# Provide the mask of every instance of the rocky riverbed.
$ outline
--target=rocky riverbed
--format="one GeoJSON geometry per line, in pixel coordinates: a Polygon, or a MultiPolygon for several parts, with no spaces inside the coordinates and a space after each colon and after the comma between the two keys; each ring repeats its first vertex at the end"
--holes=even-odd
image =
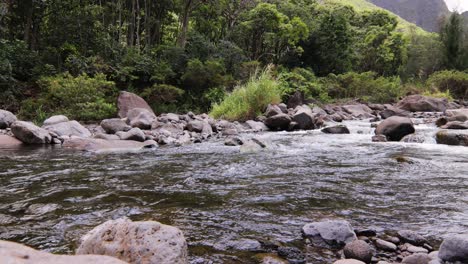
{"type": "MultiPolygon", "coordinates": [[[[468,153],[465,136],[466,110],[462,102],[450,103],[439,99],[420,97],[409,97],[394,105],[368,105],[356,103],[318,107],[286,105],[269,106],[264,115],[245,123],[228,122],[190,113],[183,115],[166,114],[157,116],[138,97],[124,92],[119,100],[120,108],[128,116],[104,121],[95,125],[82,125],[63,116],[52,117],[40,127],[26,122],[18,122],[12,113],[1,112],[0,161],[0,239],[19,242],[44,251],[65,254],[83,253],[113,256],[130,263],[139,263],[130,252],[151,252],[150,263],[161,262],[160,255],[175,263],[330,263],[343,259],[340,263],[439,263],[467,263],[466,242],[468,211],[467,190],[468,153]],[[130,240],[119,240],[121,230],[138,230],[130,240]],[[154,242],[160,237],[158,229],[171,236],[165,236],[171,248],[154,242]],[[140,222],[105,222],[124,217],[140,222]]],[[[2,256],[16,252],[43,259],[50,263],[64,263],[72,260],[33,251],[0,241],[2,256]]]]}

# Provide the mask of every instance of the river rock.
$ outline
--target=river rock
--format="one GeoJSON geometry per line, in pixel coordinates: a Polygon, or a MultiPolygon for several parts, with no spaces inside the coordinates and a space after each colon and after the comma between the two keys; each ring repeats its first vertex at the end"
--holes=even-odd
{"type": "Polygon", "coordinates": [[[379,249],[381,249],[387,251],[393,252],[397,250],[397,246],[394,244],[390,242],[380,239],[376,239],[375,242],[375,246],[379,249]]]}
{"type": "Polygon", "coordinates": [[[64,141],[63,147],[69,149],[92,152],[101,153],[119,153],[138,152],[144,149],[153,148],[157,147],[157,143],[151,140],[143,142],[134,141],[126,140],[109,140],[94,138],[73,138],[64,141]]]}
{"type": "Polygon", "coordinates": [[[413,123],[410,118],[395,116],[393,116],[381,122],[377,127],[375,131],[375,135],[385,135],[388,141],[399,141],[405,136],[411,134],[415,132],[415,127],[414,129],[413,123]]]}
{"type": "Polygon", "coordinates": [[[342,125],[338,125],[338,126],[327,127],[321,130],[323,133],[330,134],[350,134],[350,132],[348,128],[346,126],[342,125]]]}
{"type": "Polygon", "coordinates": [[[468,263],[468,234],[459,235],[451,236],[445,239],[444,240],[440,247],[439,253],[438,257],[444,261],[452,262],[459,261],[463,263],[468,263]]]}
{"type": "Polygon", "coordinates": [[[468,131],[452,130],[453,131],[447,130],[441,130],[436,133],[436,140],[438,144],[442,144],[456,146],[468,146],[468,131]]]}
{"type": "Polygon", "coordinates": [[[444,125],[440,127],[443,129],[454,129],[463,130],[468,129],[468,122],[454,121],[452,121],[447,123],[444,125]]]}
{"type": "Polygon", "coordinates": [[[269,129],[278,131],[279,130],[286,130],[289,128],[289,124],[290,124],[292,120],[290,116],[286,114],[279,114],[271,117],[269,117],[265,120],[265,124],[269,129]]]}
{"type": "MultiPolygon", "coordinates": [[[[461,109],[450,109],[446,110],[446,113],[447,117],[462,117],[467,118],[464,120],[468,120],[468,108],[465,108],[461,109]]],[[[462,120],[457,120],[460,121],[464,121],[462,120]]]]}
{"type": "Polygon", "coordinates": [[[245,122],[249,128],[255,132],[260,132],[269,130],[268,129],[268,127],[262,122],[255,121],[251,120],[249,120],[245,122]]]}
{"type": "Polygon", "coordinates": [[[276,115],[283,114],[283,112],[279,106],[277,105],[275,105],[269,104],[265,112],[265,116],[268,118],[276,115]]]}
{"type": "Polygon", "coordinates": [[[404,242],[410,243],[410,244],[418,246],[423,246],[427,241],[425,238],[416,232],[409,230],[401,230],[397,232],[398,237],[404,242]]]}
{"type": "Polygon", "coordinates": [[[18,147],[24,144],[21,141],[14,137],[6,135],[0,135],[0,149],[2,148],[6,149],[18,147]]]}
{"type": "Polygon", "coordinates": [[[147,109],[143,108],[134,108],[130,110],[127,113],[128,122],[131,127],[143,129],[151,129],[153,121],[157,120],[155,114],[151,111],[147,109]]]}
{"type": "Polygon", "coordinates": [[[60,137],[71,137],[73,136],[78,137],[87,138],[92,136],[91,132],[86,128],[76,121],[67,121],[69,122],[64,122],[56,123],[52,125],[44,126],[43,128],[50,132],[54,133],[60,137]]]}
{"type": "Polygon", "coordinates": [[[406,111],[392,106],[388,106],[385,110],[382,110],[379,114],[382,119],[386,119],[393,116],[397,116],[408,117],[409,115],[410,114],[406,111]]]}
{"type": "Polygon", "coordinates": [[[116,257],[124,261],[131,263],[166,264],[184,264],[188,263],[188,253],[187,244],[183,234],[178,228],[162,224],[154,221],[134,222],[128,219],[109,220],[98,226],[82,237],[80,245],[76,252],[78,255],[85,254],[98,254],[116,257]]]}
{"type": "Polygon", "coordinates": [[[372,259],[373,255],[373,253],[372,249],[369,244],[368,244],[364,241],[360,240],[356,240],[352,242],[347,244],[344,248],[344,254],[346,258],[354,259],[362,261],[366,263],[370,263],[372,259]]]}
{"type": "Polygon", "coordinates": [[[366,263],[358,260],[352,259],[343,259],[341,260],[336,261],[332,264],[364,264],[366,263]]]}
{"type": "Polygon", "coordinates": [[[411,253],[426,253],[426,254],[430,252],[425,248],[412,245],[408,243],[404,245],[406,247],[406,251],[410,252],[411,253]]]}
{"type": "Polygon", "coordinates": [[[326,220],[328,221],[316,222],[307,224],[302,228],[302,232],[305,237],[310,239],[312,242],[322,246],[338,247],[339,248],[343,247],[347,244],[357,240],[357,237],[354,232],[349,222],[342,220],[326,220]]]}
{"type": "Polygon", "coordinates": [[[266,143],[260,140],[254,138],[244,142],[240,148],[240,152],[243,153],[255,153],[261,151],[266,148],[268,147],[266,143]]]}
{"type": "Polygon", "coordinates": [[[223,143],[227,146],[239,146],[244,144],[244,142],[238,137],[232,136],[234,137],[230,137],[226,138],[225,142],[223,143]]]}
{"type": "Polygon", "coordinates": [[[18,139],[24,143],[29,144],[47,144],[51,143],[52,139],[51,135],[48,131],[37,126],[31,123],[23,121],[15,121],[11,126],[11,130],[14,136],[18,139]]]}
{"type": "Polygon", "coordinates": [[[132,129],[126,132],[122,131],[117,132],[116,135],[122,140],[131,140],[140,142],[144,142],[146,138],[145,134],[138,128],[132,128],[132,129]]]}
{"type": "Polygon", "coordinates": [[[154,112],[144,99],[135,94],[129,92],[121,91],[118,100],[119,118],[126,118],[129,111],[135,108],[145,109],[154,115],[154,112]]]}
{"type": "Polygon", "coordinates": [[[296,107],[294,115],[292,117],[292,121],[296,122],[297,124],[297,128],[302,130],[306,130],[315,129],[315,125],[314,118],[315,114],[313,114],[312,110],[306,105],[301,105],[303,106],[298,106],[296,107]]]}
{"type": "Polygon", "coordinates": [[[104,130],[107,134],[114,134],[120,131],[124,131],[125,132],[130,130],[131,128],[125,121],[119,118],[115,118],[111,119],[105,119],[101,121],[100,125],[104,130]]]}
{"type": "Polygon", "coordinates": [[[422,253],[418,253],[416,254],[415,254],[405,257],[402,261],[403,264],[428,264],[431,260],[431,258],[427,255],[429,254],[422,253]]]}
{"type": "Polygon", "coordinates": [[[283,258],[287,260],[289,263],[300,264],[306,264],[306,256],[303,252],[296,248],[292,247],[278,247],[278,255],[283,258]]]}
{"type": "Polygon", "coordinates": [[[12,113],[8,111],[0,109],[0,129],[5,129],[10,127],[13,123],[17,121],[17,117],[12,113]]]}
{"type": "Polygon", "coordinates": [[[346,105],[342,106],[342,109],[349,114],[356,118],[364,119],[368,118],[372,118],[374,117],[372,109],[371,109],[367,106],[362,104],[359,104],[355,105],[346,105]]]}
{"type": "Polygon", "coordinates": [[[43,122],[43,127],[48,126],[49,126],[65,122],[69,122],[69,118],[63,115],[56,115],[51,117],[50,117],[43,122]]]}
{"type": "Polygon", "coordinates": [[[442,112],[446,111],[448,103],[447,99],[443,99],[435,98],[419,95],[411,95],[404,98],[399,102],[397,103],[396,107],[407,111],[414,112],[442,112]]]}
{"type": "Polygon", "coordinates": [[[56,255],[44,252],[38,251],[34,249],[17,243],[5,241],[0,241],[0,263],[11,264],[79,264],[88,263],[111,264],[126,264],[126,262],[119,260],[119,259],[107,256],[91,255],[70,256],[64,255],[56,255]]]}
{"type": "Polygon", "coordinates": [[[386,142],[388,141],[386,136],[384,135],[376,135],[372,137],[372,142],[386,142]]]}
{"type": "Polygon", "coordinates": [[[113,140],[120,140],[120,137],[114,134],[97,133],[94,136],[94,138],[98,139],[113,140]]]}

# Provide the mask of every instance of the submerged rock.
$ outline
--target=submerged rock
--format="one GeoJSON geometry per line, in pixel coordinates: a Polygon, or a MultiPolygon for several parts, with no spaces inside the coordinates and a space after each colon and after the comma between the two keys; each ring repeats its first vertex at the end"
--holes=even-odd
{"type": "Polygon", "coordinates": [[[354,232],[349,222],[342,220],[327,220],[329,221],[316,222],[305,225],[302,229],[302,232],[304,236],[320,246],[327,246],[340,248],[345,246],[345,245],[358,239],[354,232]]]}
{"type": "Polygon", "coordinates": [[[255,138],[244,142],[240,148],[240,152],[243,153],[253,153],[261,151],[266,148],[268,147],[266,143],[258,139],[255,138]]]}
{"type": "Polygon", "coordinates": [[[327,127],[321,130],[323,133],[330,134],[350,134],[350,132],[348,128],[346,126],[342,125],[338,125],[338,126],[327,127]]]}
{"type": "Polygon", "coordinates": [[[410,118],[394,116],[385,120],[378,125],[375,131],[375,135],[385,135],[388,141],[399,141],[405,136],[414,133],[415,129],[413,123],[410,118]]]}
{"type": "Polygon", "coordinates": [[[119,117],[122,118],[126,118],[129,111],[135,108],[145,109],[150,112],[154,115],[154,112],[144,99],[135,94],[129,92],[121,91],[117,101],[119,112],[119,117]]]}
{"type": "Polygon", "coordinates": [[[39,251],[17,243],[5,241],[0,241],[0,263],[11,264],[81,264],[88,263],[111,264],[126,264],[126,262],[120,260],[109,256],[93,255],[81,255],[77,256],[57,255],[39,251]]]}
{"type": "Polygon", "coordinates": [[[15,137],[24,143],[29,144],[48,144],[52,142],[52,138],[50,134],[47,130],[41,128],[31,123],[23,121],[16,121],[11,125],[11,130],[15,137]]]}
{"type": "Polygon", "coordinates": [[[166,264],[184,264],[188,263],[188,253],[186,241],[181,231],[177,228],[159,223],[154,221],[134,222],[128,219],[120,219],[118,220],[110,220],[98,226],[82,237],[80,245],[76,252],[77,255],[88,254],[98,254],[116,257],[124,261],[131,263],[166,264]]]}
{"type": "Polygon", "coordinates": [[[225,145],[228,146],[239,146],[244,144],[244,142],[238,137],[237,137],[233,136],[235,137],[230,137],[226,138],[226,140],[224,142],[225,145]]]}
{"type": "Polygon", "coordinates": [[[451,236],[445,239],[441,245],[438,256],[444,261],[454,262],[459,261],[463,263],[468,263],[468,234],[459,235],[451,236]]]}
{"type": "Polygon", "coordinates": [[[8,111],[0,109],[0,129],[5,129],[10,127],[13,123],[17,121],[17,117],[12,113],[8,111]]]}

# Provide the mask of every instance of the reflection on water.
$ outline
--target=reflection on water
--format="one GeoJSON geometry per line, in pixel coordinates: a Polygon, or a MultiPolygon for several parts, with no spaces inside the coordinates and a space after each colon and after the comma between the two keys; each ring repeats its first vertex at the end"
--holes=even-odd
{"type": "MultiPolygon", "coordinates": [[[[371,133],[368,122],[349,122],[352,135],[325,135],[317,131],[290,133],[267,133],[258,136],[270,142],[270,149],[261,153],[241,154],[236,147],[226,147],[218,141],[177,148],[160,148],[152,152],[132,154],[98,155],[54,149],[0,150],[0,239],[16,241],[41,249],[53,252],[69,253],[73,252],[79,237],[95,226],[106,220],[127,216],[134,220],[155,220],[180,227],[188,238],[192,255],[225,262],[242,255],[237,252],[222,252],[215,249],[219,242],[247,238],[291,244],[301,241],[300,228],[307,222],[325,218],[345,218],[357,227],[374,227],[381,231],[408,228],[430,236],[439,237],[468,230],[468,148],[431,144],[434,128],[427,126],[418,126],[418,132],[427,137],[426,144],[382,143],[370,143],[371,133]],[[403,157],[412,162],[398,163],[395,157],[403,157]]],[[[248,257],[241,257],[241,261],[248,262],[248,257]]]]}

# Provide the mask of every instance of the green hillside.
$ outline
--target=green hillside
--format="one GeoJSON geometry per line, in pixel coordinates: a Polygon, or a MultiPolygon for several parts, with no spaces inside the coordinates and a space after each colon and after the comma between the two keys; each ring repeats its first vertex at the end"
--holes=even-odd
{"type": "Polygon", "coordinates": [[[414,24],[409,22],[397,15],[383,8],[377,6],[372,3],[365,0],[323,0],[324,3],[345,4],[349,5],[353,7],[358,11],[384,10],[390,13],[391,13],[397,17],[399,22],[398,29],[399,31],[404,32],[408,32],[412,30],[414,30],[418,33],[423,34],[427,34],[428,32],[414,24]]]}

